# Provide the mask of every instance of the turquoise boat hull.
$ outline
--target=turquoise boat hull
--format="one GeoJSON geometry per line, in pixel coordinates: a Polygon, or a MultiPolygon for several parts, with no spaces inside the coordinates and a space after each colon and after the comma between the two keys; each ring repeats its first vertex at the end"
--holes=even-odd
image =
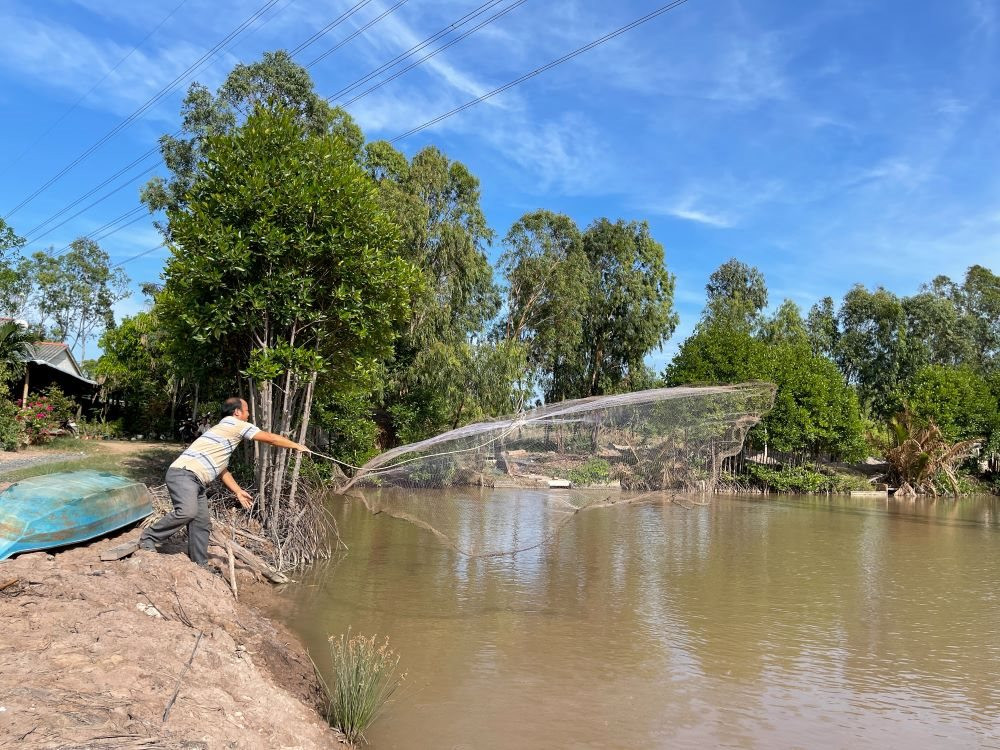
{"type": "Polygon", "coordinates": [[[151,496],[145,485],[107,472],[87,470],[51,474],[23,480],[0,492],[0,560],[19,553],[41,550],[84,542],[141,520],[152,513],[151,496]]]}

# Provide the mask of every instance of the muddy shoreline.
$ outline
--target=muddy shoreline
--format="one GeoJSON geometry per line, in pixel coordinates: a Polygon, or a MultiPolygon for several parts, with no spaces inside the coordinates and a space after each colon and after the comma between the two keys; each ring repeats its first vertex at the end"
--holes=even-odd
{"type": "MultiPolygon", "coordinates": [[[[135,537],[136,529],[53,554],[33,553],[0,563],[0,748],[302,748],[346,748],[339,734],[328,727],[319,712],[321,693],[309,658],[294,636],[250,605],[236,601],[224,578],[192,565],[178,546],[157,553],[141,551],[123,560],[102,563],[99,552],[135,537]]],[[[238,580],[249,599],[269,593],[255,591],[250,572],[243,570],[238,580]]]]}

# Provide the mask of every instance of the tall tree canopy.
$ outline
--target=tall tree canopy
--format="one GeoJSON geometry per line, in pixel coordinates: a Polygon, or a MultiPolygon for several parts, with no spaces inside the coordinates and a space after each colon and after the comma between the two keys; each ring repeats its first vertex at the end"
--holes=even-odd
{"type": "Polygon", "coordinates": [[[354,156],[360,155],[363,139],[361,130],[344,110],[331,106],[315,92],[313,82],[307,71],[295,62],[285,50],[264,53],[261,60],[253,63],[236,65],[214,95],[208,88],[198,83],[191,84],[181,107],[181,136],[165,135],[160,138],[161,154],[170,173],[168,177],[154,177],[142,190],[142,199],[152,212],[182,206],[197,174],[207,138],[231,132],[257,107],[288,112],[311,135],[336,134],[354,156]]]}
{"type": "MultiPolygon", "coordinates": [[[[311,133],[295,110],[256,106],[244,123],[229,133],[205,139],[204,163],[181,204],[168,210],[171,252],[165,271],[166,284],[157,301],[162,319],[174,327],[173,337],[226,352],[226,373],[234,389],[244,373],[250,377],[248,392],[259,426],[272,432],[300,434],[309,419],[313,393],[321,376],[323,388],[349,390],[369,379],[390,352],[400,326],[409,316],[411,297],[420,287],[414,266],[398,255],[398,232],[390,217],[379,206],[374,185],[355,159],[354,148],[335,135],[311,133]]],[[[269,496],[273,515],[284,495],[287,468],[263,450],[258,462],[258,484],[269,496]]],[[[298,463],[291,472],[293,497],[298,463]]]]}

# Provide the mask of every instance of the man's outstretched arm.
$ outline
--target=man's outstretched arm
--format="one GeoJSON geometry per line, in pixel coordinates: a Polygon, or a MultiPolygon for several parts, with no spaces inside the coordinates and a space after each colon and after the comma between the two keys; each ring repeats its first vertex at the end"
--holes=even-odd
{"type": "Polygon", "coordinates": [[[311,452],[307,446],[295,442],[283,436],[261,430],[254,434],[253,440],[266,443],[277,447],[291,449],[306,452],[311,452]]]}

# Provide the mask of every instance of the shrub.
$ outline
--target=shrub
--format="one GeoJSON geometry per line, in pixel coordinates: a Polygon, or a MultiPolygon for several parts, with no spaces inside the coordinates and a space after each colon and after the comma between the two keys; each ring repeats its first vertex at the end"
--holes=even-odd
{"type": "Polygon", "coordinates": [[[64,424],[75,416],[77,409],[75,401],[64,394],[58,387],[52,386],[42,394],[30,394],[25,402],[18,401],[19,412],[17,416],[27,444],[38,444],[48,442],[51,438],[64,432],[64,424]]]}
{"type": "Polygon", "coordinates": [[[611,475],[611,466],[606,460],[594,457],[568,471],[567,476],[574,485],[583,486],[608,482],[611,475]]]}
{"type": "Polygon", "coordinates": [[[343,732],[349,741],[356,743],[359,739],[364,740],[364,732],[380,714],[385,704],[398,687],[406,674],[397,674],[399,658],[389,646],[387,637],[380,646],[376,644],[376,636],[353,636],[349,633],[329,638],[334,672],[333,686],[323,683],[329,701],[328,712],[328,721],[343,732]]]}
{"type": "Polygon", "coordinates": [[[25,443],[26,439],[21,421],[18,418],[20,410],[15,404],[4,397],[0,397],[0,449],[7,451],[15,451],[25,443]]]}
{"type": "Polygon", "coordinates": [[[754,483],[770,491],[800,493],[823,493],[827,492],[838,493],[872,488],[865,478],[824,472],[817,469],[816,465],[808,464],[801,466],[785,466],[778,468],[748,463],[747,472],[754,483]]]}

